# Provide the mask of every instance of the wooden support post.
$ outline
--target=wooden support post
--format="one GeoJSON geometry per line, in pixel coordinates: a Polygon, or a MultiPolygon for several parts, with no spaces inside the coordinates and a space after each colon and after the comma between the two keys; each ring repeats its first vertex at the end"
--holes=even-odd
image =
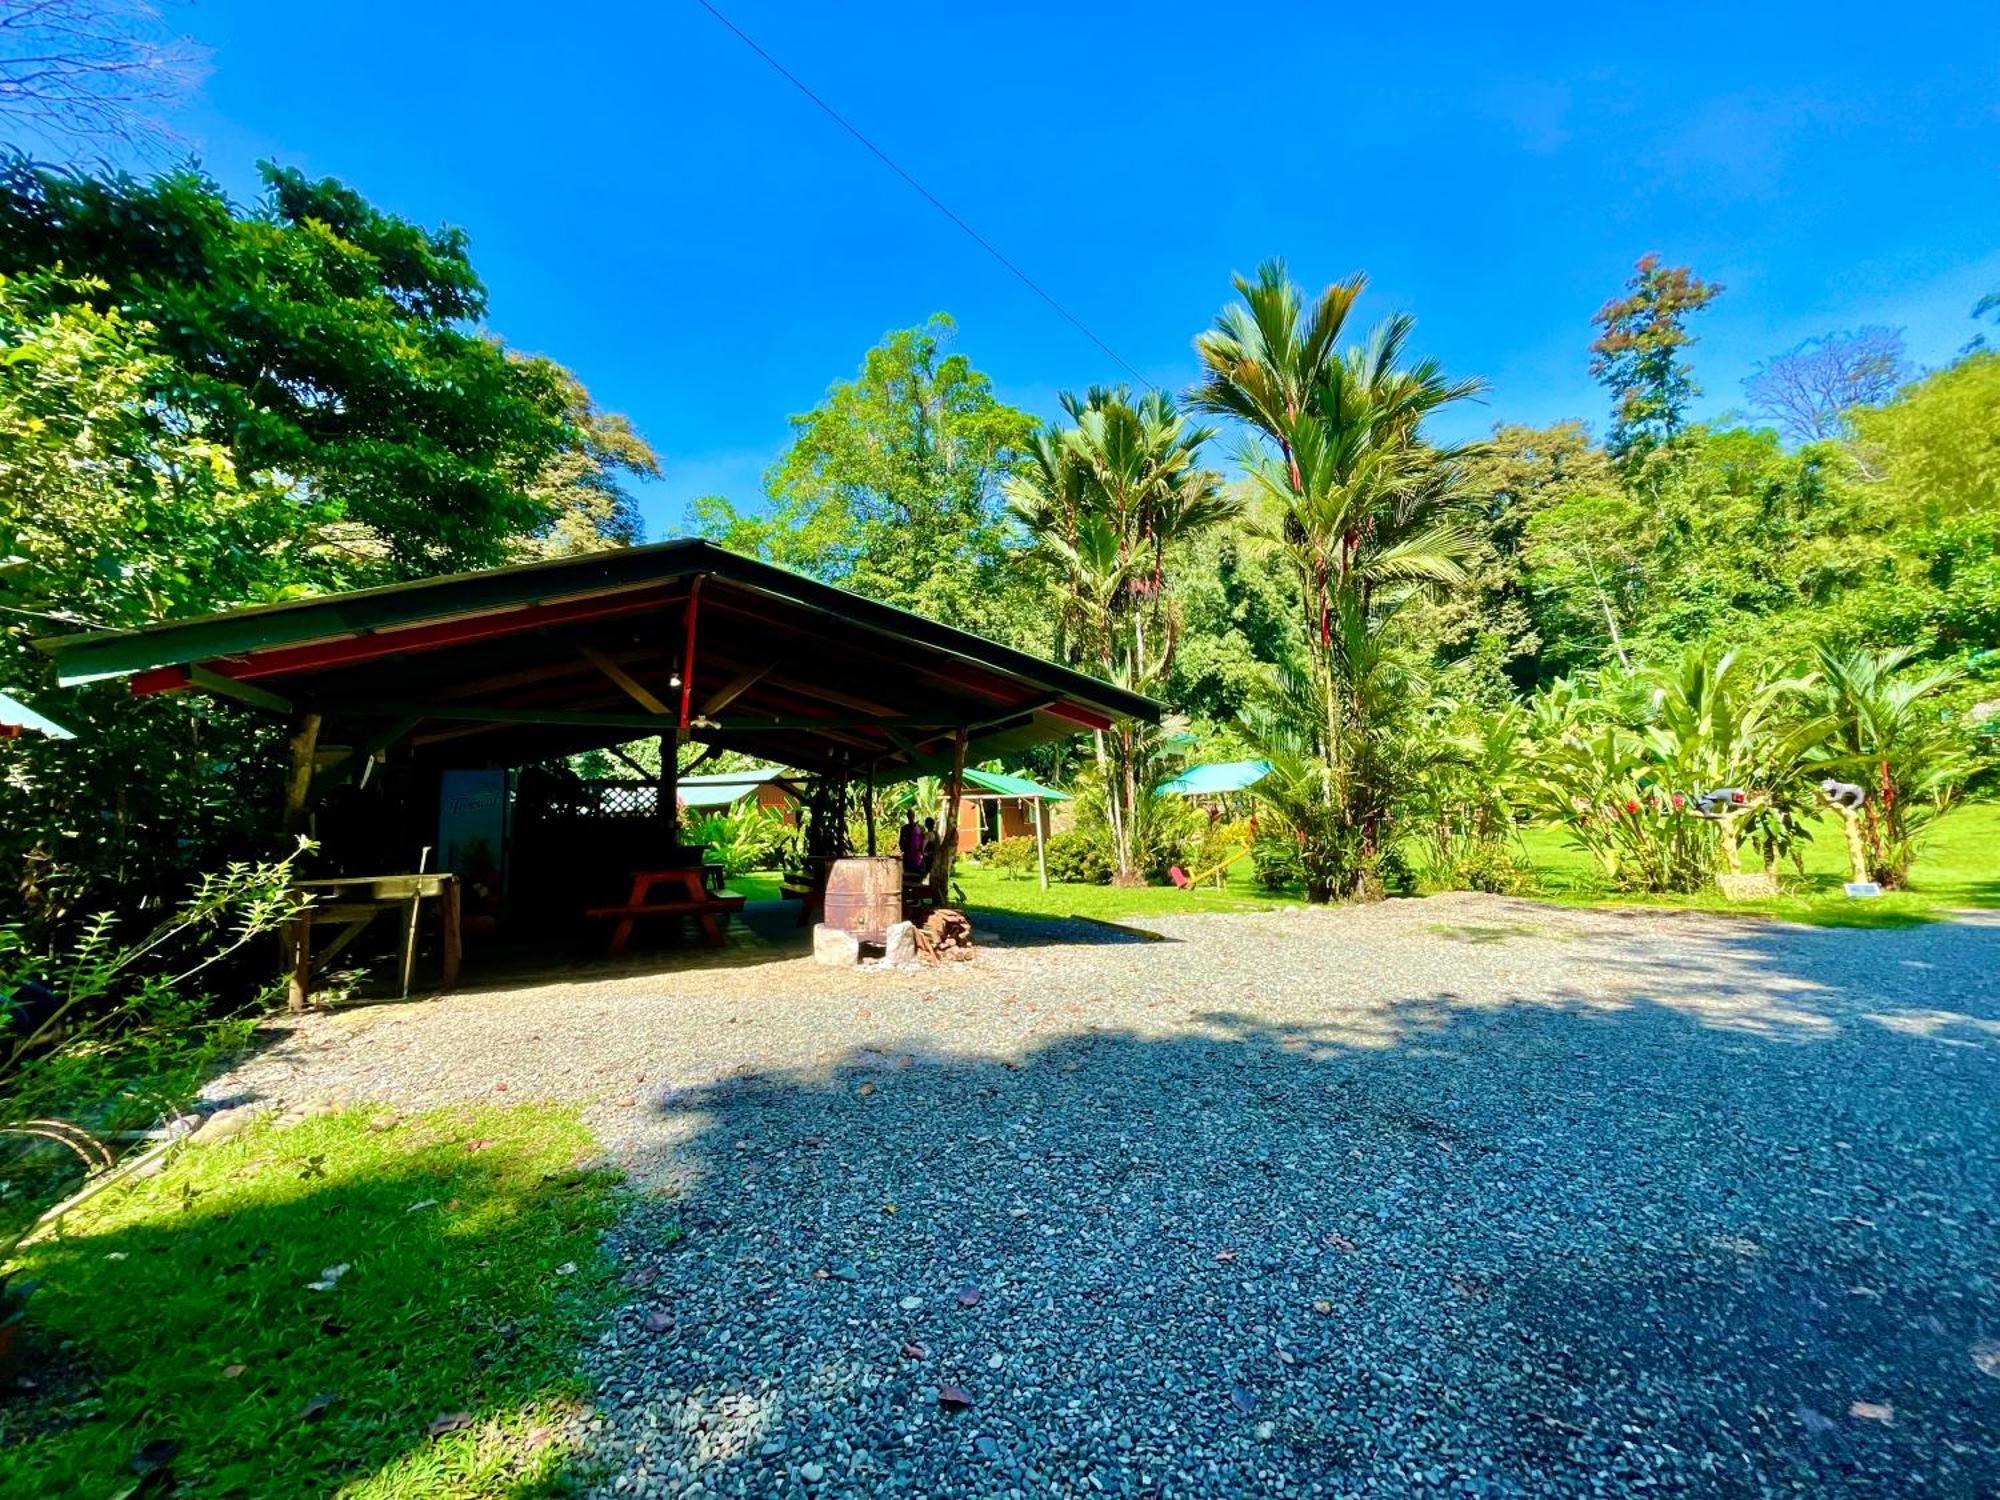
{"type": "Polygon", "coordinates": [[[678,844],[680,840],[678,804],[678,773],[679,733],[671,730],[660,735],[658,741],[660,766],[656,796],[661,823],[669,844],[678,844]]]}
{"type": "Polygon", "coordinates": [[[875,765],[871,760],[866,768],[864,784],[864,815],[866,830],[867,855],[874,857],[877,853],[877,834],[875,802],[875,765]]]}
{"type": "Polygon", "coordinates": [[[291,762],[285,789],[283,812],[283,831],[289,838],[307,833],[314,764],[322,715],[315,712],[303,712],[296,717],[290,743],[291,762]]]}
{"type": "Polygon", "coordinates": [[[305,1011],[309,999],[312,969],[311,952],[311,914],[309,908],[300,911],[283,926],[288,975],[288,1009],[295,1013],[305,1011]]]}
{"type": "Polygon", "coordinates": [[[946,785],[946,805],[936,864],[933,874],[933,897],[935,905],[944,906],[949,902],[950,874],[957,852],[957,834],[958,812],[962,793],[964,765],[967,751],[968,731],[960,728],[954,735],[952,771],[946,785]]]}
{"type": "Polygon", "coordinates": [[[1048,806],[1044,799],[1036,798],[1030,803],[1034,820],[1040,888],[1045,891],[1049,888],[1046,864],[1044,822],[1048,806]]]}
{"type": "Polygon", "coordinates": [[[441,943],[441,990],[450,990],[456,985],[462,960],[462,896],[460,882],[455,874],[446,877],[440,889],[439,908],[441,943]]]}

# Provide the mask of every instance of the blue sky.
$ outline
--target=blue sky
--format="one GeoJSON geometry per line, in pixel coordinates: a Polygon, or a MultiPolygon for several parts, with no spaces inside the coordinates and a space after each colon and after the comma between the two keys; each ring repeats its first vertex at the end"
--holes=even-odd
{"type": "MultiPolygon", "coordinates": [[[[1812,333],[1866,323],[1903,324],[1917,360],[1941,363],[1973,334],[1969,306],[2000,279],[2000,6],[1537,6],[813,5],[717,0],[718,5],[1159,385],[1178,390],[1194,378],[1190,341],[1228,297],[1228,274],[1280,253],[1309,284],[1367,270],[1366,314],[1413,311],[1422,349],[1492,382],[1488,405],[1456,418],[1455,437],[1500,420],[1604,419],[1604,401],[1586,374],[1589,319],[1644,251],[1657,250],[1728,287],[1700,324],[1695,360],[1709,414],[1733,406],[1750,365],[1812,333]]],[[[651,533],[670,535],[685,499],[711,491],[750,501],[787,427],[886,330],[950,311],[965,351],[1008,399],[1046,416],[1059,390],[1119,379],[1123,373],[689,0],[555,10],[545,5],[202,2],[170,14],[212,52],[212,74],[177,128],[226,185],[247,191],[259,156],[342,178],[396,212],[468,229],[499,333],[572,366],[604,405],[628,413],[664,456],[669,476],[644,496],[651,533]]]]}

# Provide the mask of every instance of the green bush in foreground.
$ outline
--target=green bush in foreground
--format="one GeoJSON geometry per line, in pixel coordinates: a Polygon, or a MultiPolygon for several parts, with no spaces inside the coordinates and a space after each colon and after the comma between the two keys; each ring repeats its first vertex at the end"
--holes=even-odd
{"type": "Polygon", "coordinates": [[[596,1241],[613,1216],[614,1179],[587,1166],[592,1140],[573,1112],[539,1105],[501,1110],[451,1110],[404,1118],[358,1110],[282,1128],[258,1125],[222,1144],[187,1147],[160,1176],[78,1209],[59,1238],[30,1247],[20,1261],[40,1285],[29,1305],[30,1352],[55,1361],[44,1402],[0,1408],[0,1494],[118,1496],[152,1467],[171,1470],[159,1491],[218,1496],[527,1495],[553,1483],[565,1456],[560,1419],[580,1394],[574,1354],[611,1299],[611,1274],[596,1241]]]}

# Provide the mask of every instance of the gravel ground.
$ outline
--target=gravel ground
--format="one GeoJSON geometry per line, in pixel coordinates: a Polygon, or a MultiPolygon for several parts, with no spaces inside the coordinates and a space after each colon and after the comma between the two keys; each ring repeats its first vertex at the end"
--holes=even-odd
{"type": "Polygon", "coordinates": [[[600,1392],[589,1435],[609,1494],[2000,1495],[2000,918],[1882,932],[1828,931],[1679,914],[1573,911],[1455,895],[1364,909],[1159,919],[1151,941],[1105,925],[990,921],[978,961],[916,973],[839,973],[741,946],[712,968],[590,965],[543,983],[308,1019],[223,1086],[293,1106],[341,1094],[411,1106],[468,1098],[582,1098],[602,1141],[649,1188],[612,1239],[633,1297],[586,1361],[600,1392]]]}

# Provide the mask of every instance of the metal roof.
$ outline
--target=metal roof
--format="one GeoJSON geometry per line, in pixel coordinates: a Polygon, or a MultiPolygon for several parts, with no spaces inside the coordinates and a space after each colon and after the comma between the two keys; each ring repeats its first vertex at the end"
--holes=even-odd
{"type": "Polygon", "coordinates": [[[65,684],[128,676],[138,694],[198,689],[277,712],[321,712],[327,736],[374,749],[404,741],[424,757],[455,764],[519,764],[678,729],[691,739],[807,770],[851,774],[939,768],[949,761],[954,732],[968,731],[968,758],[989,759],[1122,718],[1159,719],[1160,704],[1051,662],[694,538],[263,606],[131,630],[85,633],[40,640],[65,684]]]}
{"type": "Polygon", "coordinates": [[[718,807],[730,805],[752,794],[761,787],[785,776],[785,767],[771,765],[734,772],[684,775],[677,778],[676,791],[679,802],[688,807],[718,807]]]}
{"type": "Polygon", "coordinates": [[[969,767],[962,772],[965,784],[981,788],[986,793],[1008,798],[1050,800],[1070,800],[1070,795],[1062,791],[1046,787],[1026,778],[969,767]]]}

